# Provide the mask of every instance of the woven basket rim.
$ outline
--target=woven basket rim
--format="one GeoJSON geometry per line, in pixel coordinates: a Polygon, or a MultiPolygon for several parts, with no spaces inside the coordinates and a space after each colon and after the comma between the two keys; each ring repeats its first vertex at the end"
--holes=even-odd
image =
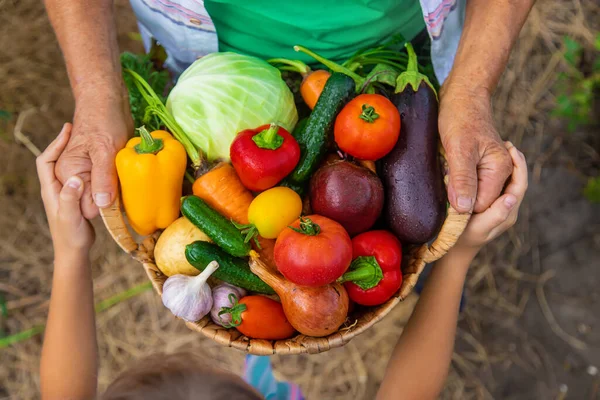
{"type": "MultiPolygon", "coordinates": [[[[225,346],[232,347],[248,353],[257,355],[319,353],[324,352],[336,347],[341,347],[385,317],[396,305],[410,294],[426,264],[435,261],[440,258],[454,245],[465,228],[470,217],[470,213],[459,213],[449,205],[446,218],[436,238],[431,244],[425,244],[413,248],[403,261],[403,280],[401,288],[390,300],[379,306],[367,308],[360,307],[350,315],[345,324],[337,331],[326,337],[311,337],[299,334],[291,338],[282,340],[265,340],[248,338],[234,328],[226,329],[212,322],[209,315],[196,322],[186,322],[187,327],[225,346]]],[[[100,214],[107,229],[118,245],[134,259],[142,264],[157,294],[162,295],[162,285],[167,278],[154,263],[154,246],[161,232],[156,232],[138,244],[133,237],[126,223],[121,207],[121,202],[118,195],[116,201],[109,207],[100,210],[100,214]]],[[[445,175],[445,185],[449,180],[445,175]]]]}

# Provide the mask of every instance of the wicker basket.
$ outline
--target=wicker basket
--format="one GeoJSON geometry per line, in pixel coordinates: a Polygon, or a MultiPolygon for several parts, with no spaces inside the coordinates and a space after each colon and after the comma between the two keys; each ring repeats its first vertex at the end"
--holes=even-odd
{"type": "MultiPolygon", "coordinates": [[[[324,352],[336,347],[341,347],[379,321],[391,311],[393,307],[410,294],[426,264],[441,258],[456,242],[469,220],[470,214],[460,214],[449,206],[446,218],[437,237],[432,243],[413,248],[404,259],[402,267],[403,281],[400,290],[387,302],[377,307],[359,308],[349,315],[346,323],[336,332],[326,337],[316,338],[299,334],[293,338],[273,341],[247,338],[234,328],[227,329],[213,323],[209,315],[196,323],[186,322],[187,327],[201,333],[218,343],[257,355],[316,353],[324,352]]],[[[157,293],[162,295],[162,286],[167,278],[154,263],[154,246],[161,232],[156,232],[139,244],[135,241],[126,225],[119,198],[111,207],[101,210],[101,215],[108,230],[119,246],[136,260],[142,264],[157,293]]]]}

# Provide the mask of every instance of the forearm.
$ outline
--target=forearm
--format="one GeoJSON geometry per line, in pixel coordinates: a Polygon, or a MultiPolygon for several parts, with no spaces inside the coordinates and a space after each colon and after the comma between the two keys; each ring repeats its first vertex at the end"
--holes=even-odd
{"type": "Polygon", "coordinates": [[[520,31],[535,0],[467,0],[465,23],[451,73],[444,85],[440,94],[442,98],[445,92],[454,88],[461,88],[470,92],[489,96],[493,93],[506,66],[513,46],[517,39],[520,31]]]}
{"type": "Polygon", "coordinates": [[[378,398],[382,400],[398,398],[398,393],[402,393],[402,399],[436,399],[443,386],[449,366],[453,349],[460,301],[466,274],[474,253],[452,251],[436,264],[427,279],[424,289],[414,310],[392,354],[378,398]]]}
{"type": "Polygon", "coordinates": [[[66,62],[70,82],[76,101],[86,95],[104,98],[117,98],[122,101],[126,93],[122,79],[119,58],[119,51],[116,33],[117,32],[112,0],[65,1],[61,0],[45,0],[48,15],[53,26],[66,62]]]}
{"type": "Polygon", "coordinates": [[[90,399],[95,397],[97,381],[97,348],[91,270],[87,256],[56,258],[49,313],[45,334],[40,370],[42,399],[90,399]]]}

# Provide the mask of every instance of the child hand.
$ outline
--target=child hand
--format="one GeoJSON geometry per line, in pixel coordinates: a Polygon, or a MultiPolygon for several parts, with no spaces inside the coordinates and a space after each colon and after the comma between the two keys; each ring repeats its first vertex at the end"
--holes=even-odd
{"type": "Polygon", "coordinates": [[[70,177],[63,186],[55,175],[55,164],[69,141],[72,125],[67,122],[57,137],[36,160],[36,164],[41,187],[41,194],[49,225],[55,252],[55,258],[70,255],[87,255],[95,237],[91,224],[82,215],[80,201],[83,193],[84,185],[82,179],[76,176],[70,177]]]}
{"type": "Polygon", "coordinates": [[[459,239],[455,247],[472,249],[477,251],[486,244],[499,236],[515,224],[518,214],[519,208],[525,194],[528,184],[528,174],[526,161],[524,156],[511,142],[505,142],[505,145],[511,156],[513,163],[513,170],[510,181],[503,194],[484,212],[477,214],[473,214],[465,230],[459,239]]]}

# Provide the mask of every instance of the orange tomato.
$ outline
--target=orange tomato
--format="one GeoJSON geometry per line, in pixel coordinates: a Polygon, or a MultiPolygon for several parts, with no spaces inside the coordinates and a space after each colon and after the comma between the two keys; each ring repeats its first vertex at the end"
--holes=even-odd
{"type": "Polygon", "coordinates": [[[334,127],[334,135],[336,143],[341,150],[361,160],[376,160],[382,158],[394,148],[400,133],[401,120],[398,110],[390,100],[380,94],[361,94],[348,103],[337,116],[334,127]]]}

